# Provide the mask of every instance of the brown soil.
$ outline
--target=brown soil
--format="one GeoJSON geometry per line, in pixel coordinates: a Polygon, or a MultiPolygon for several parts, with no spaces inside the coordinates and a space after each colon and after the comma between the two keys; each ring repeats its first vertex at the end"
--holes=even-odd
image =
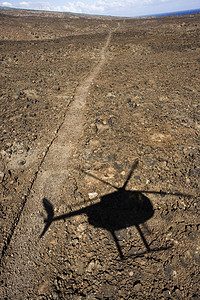
{"type": "Polygon", "coordinates": [[[3,299],[199,299],[200,228],[198,195],[199,189],[199,105],[198,101],[199,83],[199,35],[200,23],[199,14],[185,16],[139,19],[127,19],[75,16],[65,14],[1,10],[0,45],[1,49],[0,136],[1,234],[1,278],[2,288],[0,294],[3,299]],[[130,171],[136,161],[134,170],[130,171]]]}

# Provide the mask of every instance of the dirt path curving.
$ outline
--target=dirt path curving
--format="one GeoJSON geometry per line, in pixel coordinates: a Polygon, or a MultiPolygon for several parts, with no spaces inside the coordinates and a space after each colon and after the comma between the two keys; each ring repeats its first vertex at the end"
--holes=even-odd
{"type": "MultiPolygon", "coordinates": [[[[56,207],[63,202],[60,198],[61,190],[66,186],[66,179],[70,177],[71,157],[76,146],[77,141],[81,134],[83,126],[84,108],[86,101],[88,91],[94,79],[104,64],[106,59],[106,53],[112,34],[111,30],[107,37],[105,44],[101,50],[99,62],[91,71],[89,75],[77,89],[72,103],[68,111],[64,122],[58,131],[56,137],[50,145],[47,151],[33,182],[32,188],[20,217],[19,222],[14,231],[7,250],[3,258],[3,280],[5,289],[3,293],[2,298],[8,297],[10,299],[27,299],[36,297],[46,283],[51,276],[53,267],[50,262],[44,261],[45,249],[43,252],[42,248],[48,249],[49,239],[48,234],[41,239],[39,237],[44,226],[42,212],[42,198],[47,197],[56,207]],[[50,264],[50,268],[46,267],[50,264]],[[45,275],[46,281],[44,280],[45,275]]],[[[62,244],[62,232],[56,236],[56,243],[62,244]]]]}

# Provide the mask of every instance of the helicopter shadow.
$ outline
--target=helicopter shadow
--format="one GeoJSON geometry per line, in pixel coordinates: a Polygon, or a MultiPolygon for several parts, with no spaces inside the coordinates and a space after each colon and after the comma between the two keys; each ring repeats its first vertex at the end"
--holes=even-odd
{"type": "MultiPolygon", "coordinates": [[[[102,228],[111,233],[117,249],[121,260],[123,260],[124,256],[115,232],[132,226],[136,227],[139,234],[144,245],[145,251],[141,253],[135,254],[140,256],[145,254],[145,253],[165,250],[172,247],[162,247],[154,249],[151,249],[140,227],[140,225],[152,218],[154,214],[153,206],[149,198],[143,194],[144,191],[136,191],[126,190],[126,187],[130,179],[135,168],[137,167],[138,161],[135,161],[131,169],[123,186],[119,188],[93,175],[82,170],[86,174],[116,189],[114,192],[104,195],[100,198],[100,202],[95,203],[59,216],[54,216],[54,209],[52,204],[45,198],[43,198],[43,204],[47,214],[47,218],[44,220],[46,224],[40,236],[41,238],[48,229],[52,222],[63,220],[82,214],[87,214],[89,224],[97,228],[102,228]]],[[[170,193],[154,192],[161,194],[168,194],[170,193]]],[[[150,193],[155,193],[151,191],[150,193]]]]}

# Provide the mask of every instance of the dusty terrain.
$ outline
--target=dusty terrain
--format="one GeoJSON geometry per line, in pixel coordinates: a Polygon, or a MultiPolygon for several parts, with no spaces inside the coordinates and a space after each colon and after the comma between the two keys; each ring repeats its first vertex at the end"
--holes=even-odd
{"type": "Polygon", "coordinates": [[[36,12],[14,11],[1,11],[0,52],[1,73],[0,110],[0,197],[1,229],[0,236],[1,258],[1,283],[0,298],[8,299],[199,299],[200,228],[199,207],[199,101],[199,52],[200,14],[174,17],[134,19],[107,18],[36,12]]]}

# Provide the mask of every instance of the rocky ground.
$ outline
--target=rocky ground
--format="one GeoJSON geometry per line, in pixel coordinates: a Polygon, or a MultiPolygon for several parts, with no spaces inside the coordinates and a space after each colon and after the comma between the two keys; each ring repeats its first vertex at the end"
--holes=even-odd
{"type": "Polygon", "coordinates": [[[5,299],[199,299],[200,226],[199,217],[199,101],[199,39],[200,20],[199,15],[175,16],[161,18],[127,19],[78,16],[60,14],[18,11],[1,11],[0,45],[1,49],[0,135],[1,235],[1,295],[5,299]],[[126,192],[116,189],[123,186],[136,159],[138,163],[127,182],[126,192]],[[43,233],[45,214],[49,214],[48,227],[43,233]],[[53,220],[52,209],[57,219],[53,220]]]}

